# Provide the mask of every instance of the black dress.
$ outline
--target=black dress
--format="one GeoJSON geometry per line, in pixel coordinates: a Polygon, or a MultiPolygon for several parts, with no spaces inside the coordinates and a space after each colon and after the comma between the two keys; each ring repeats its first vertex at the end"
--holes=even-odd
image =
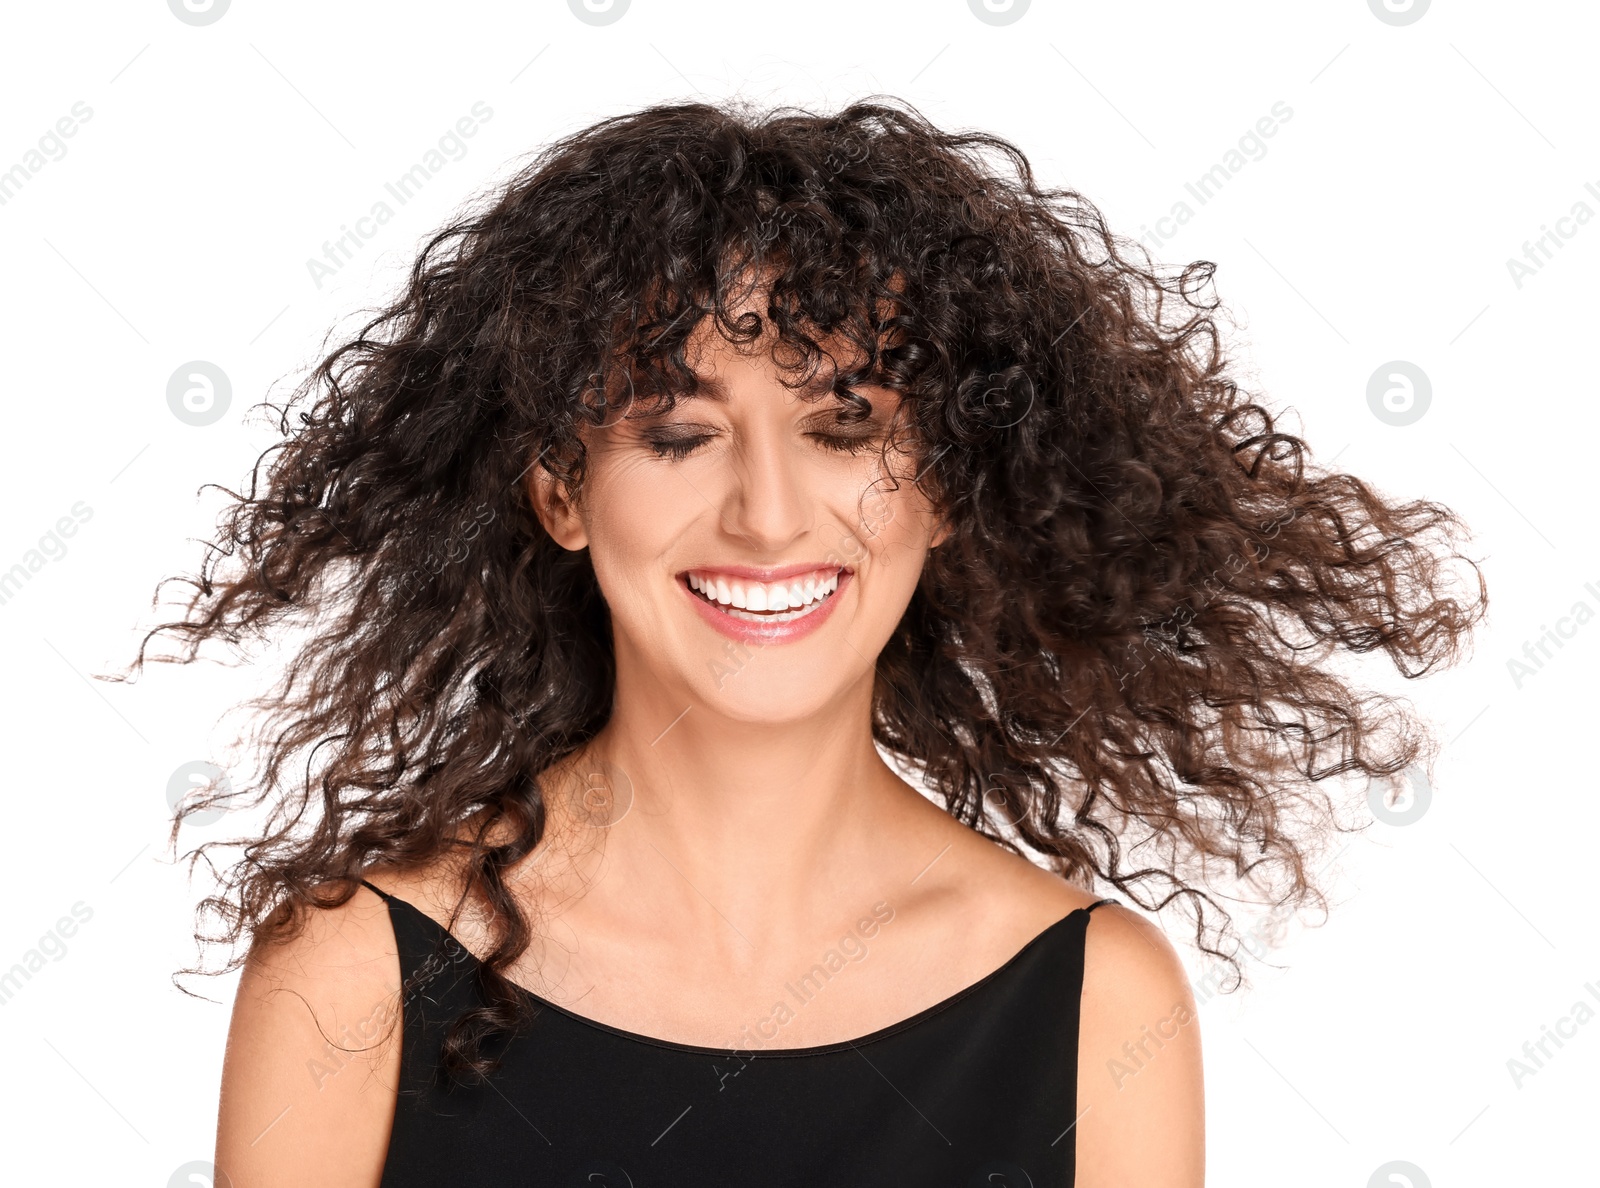
{"type": "Polygon", "coordinates": [[[522,989],[540,1008],[531,1029],[497,1048],[502,1070],[486,1085],[444,1089],[434,1076],[445,1026],[462,1011],[482,1002],[477,985],[478,962],[437,922],[414,906],[365,883],[387,901],[405,984],[400,1087],[381,1188],[471,1185],[609,1188],[789,1188],[1068,1188],[1074,1181],[1078,1030],[1085,936],[1090,912],[1106,898],[1053,922],[993,973],[915,1015],[857,1039],[812,1047],[742,1051],[686,1045],[624,1031],[584,1017],[522,989]]]}

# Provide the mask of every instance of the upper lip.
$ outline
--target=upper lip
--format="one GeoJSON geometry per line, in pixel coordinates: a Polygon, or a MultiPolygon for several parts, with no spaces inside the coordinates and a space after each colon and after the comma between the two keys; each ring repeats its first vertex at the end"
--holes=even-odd
{"type": "Polygon", "coordinates": [[[849,566],[830,563],[805,562],[783,566],[757,567],[734,565],[694,566],[681,572],[680,577],[692,573],[706,573],[759,582],[774,582],[822,571],[852,572],[849,566]]]}

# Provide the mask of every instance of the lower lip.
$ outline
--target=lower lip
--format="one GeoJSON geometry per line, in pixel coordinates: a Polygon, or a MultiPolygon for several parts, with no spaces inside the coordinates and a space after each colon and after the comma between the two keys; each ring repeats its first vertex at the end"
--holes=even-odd
{"type": "Polygon", "coordinates": [[[695,606],[703,619],[715,629],[731,639],[761,645],[793,642],[816,631],[831,614],[835,605],[844,593],[853,577],[852,572],[840,571],[837,588],[814,610],[800,618],[786,621],[754,622],[727,614],[689,587],[685,578],[677,578],[677,583],[695,606]]]}

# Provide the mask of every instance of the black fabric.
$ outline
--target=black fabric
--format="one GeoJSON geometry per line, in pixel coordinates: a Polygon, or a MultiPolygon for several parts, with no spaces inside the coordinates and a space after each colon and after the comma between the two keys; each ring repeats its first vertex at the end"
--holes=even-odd
{"type": "Polygon", "coordinates": [[[449,1021],[482,1000],[477,989],[478,962],[439,923],[410,904],[366,883],[388,902],[404,980],[401,1084],[381,1187],[395,1188],[471,1185],[608,1188],[746,1185],[805,1188],[1068,1188],[1073,1183],[1079,1005],[1086,927],[1094,904],[1058,919],[991,975],[910,1018],[853,1041],[785,1050],[732,1051],[672,1043],[608,1027],[522,990],[541,1007],[532,1028],[501,1047],[502,1069],[487,1085],[441,1088],[435,1079],[439,1048],[449,1021]]]}

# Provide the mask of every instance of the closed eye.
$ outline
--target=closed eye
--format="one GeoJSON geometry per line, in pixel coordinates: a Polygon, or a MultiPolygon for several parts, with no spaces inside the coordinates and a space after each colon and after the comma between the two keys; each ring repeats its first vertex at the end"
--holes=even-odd
{"type": "MultiPolygon", "coordinates": [[[[708,433],[674,437],[646,437],[647,442],[657,456],[677,460],[687,457],[713,436],[708,433]]],[[[850,454],[859,454],[872,447],[876,439],[872,433],[832,434],[819,432],[806,434],[831,451],[850,454]]]]}
{"type": "Polygon", "coordinates": [[[872,447],[877,438],[872,433],[860,433],[843,435],[819,433],[807,435],[822,442],[827,448],[840,452],[855,454],[863,452],[872,447]]]}
{"type": "Polygon", "coordinates": [[[702,443],[709,439],[710,434],[672,438],[646,438],[647,442],[658,456],[679,459],[685,457],[702,443]]]}

